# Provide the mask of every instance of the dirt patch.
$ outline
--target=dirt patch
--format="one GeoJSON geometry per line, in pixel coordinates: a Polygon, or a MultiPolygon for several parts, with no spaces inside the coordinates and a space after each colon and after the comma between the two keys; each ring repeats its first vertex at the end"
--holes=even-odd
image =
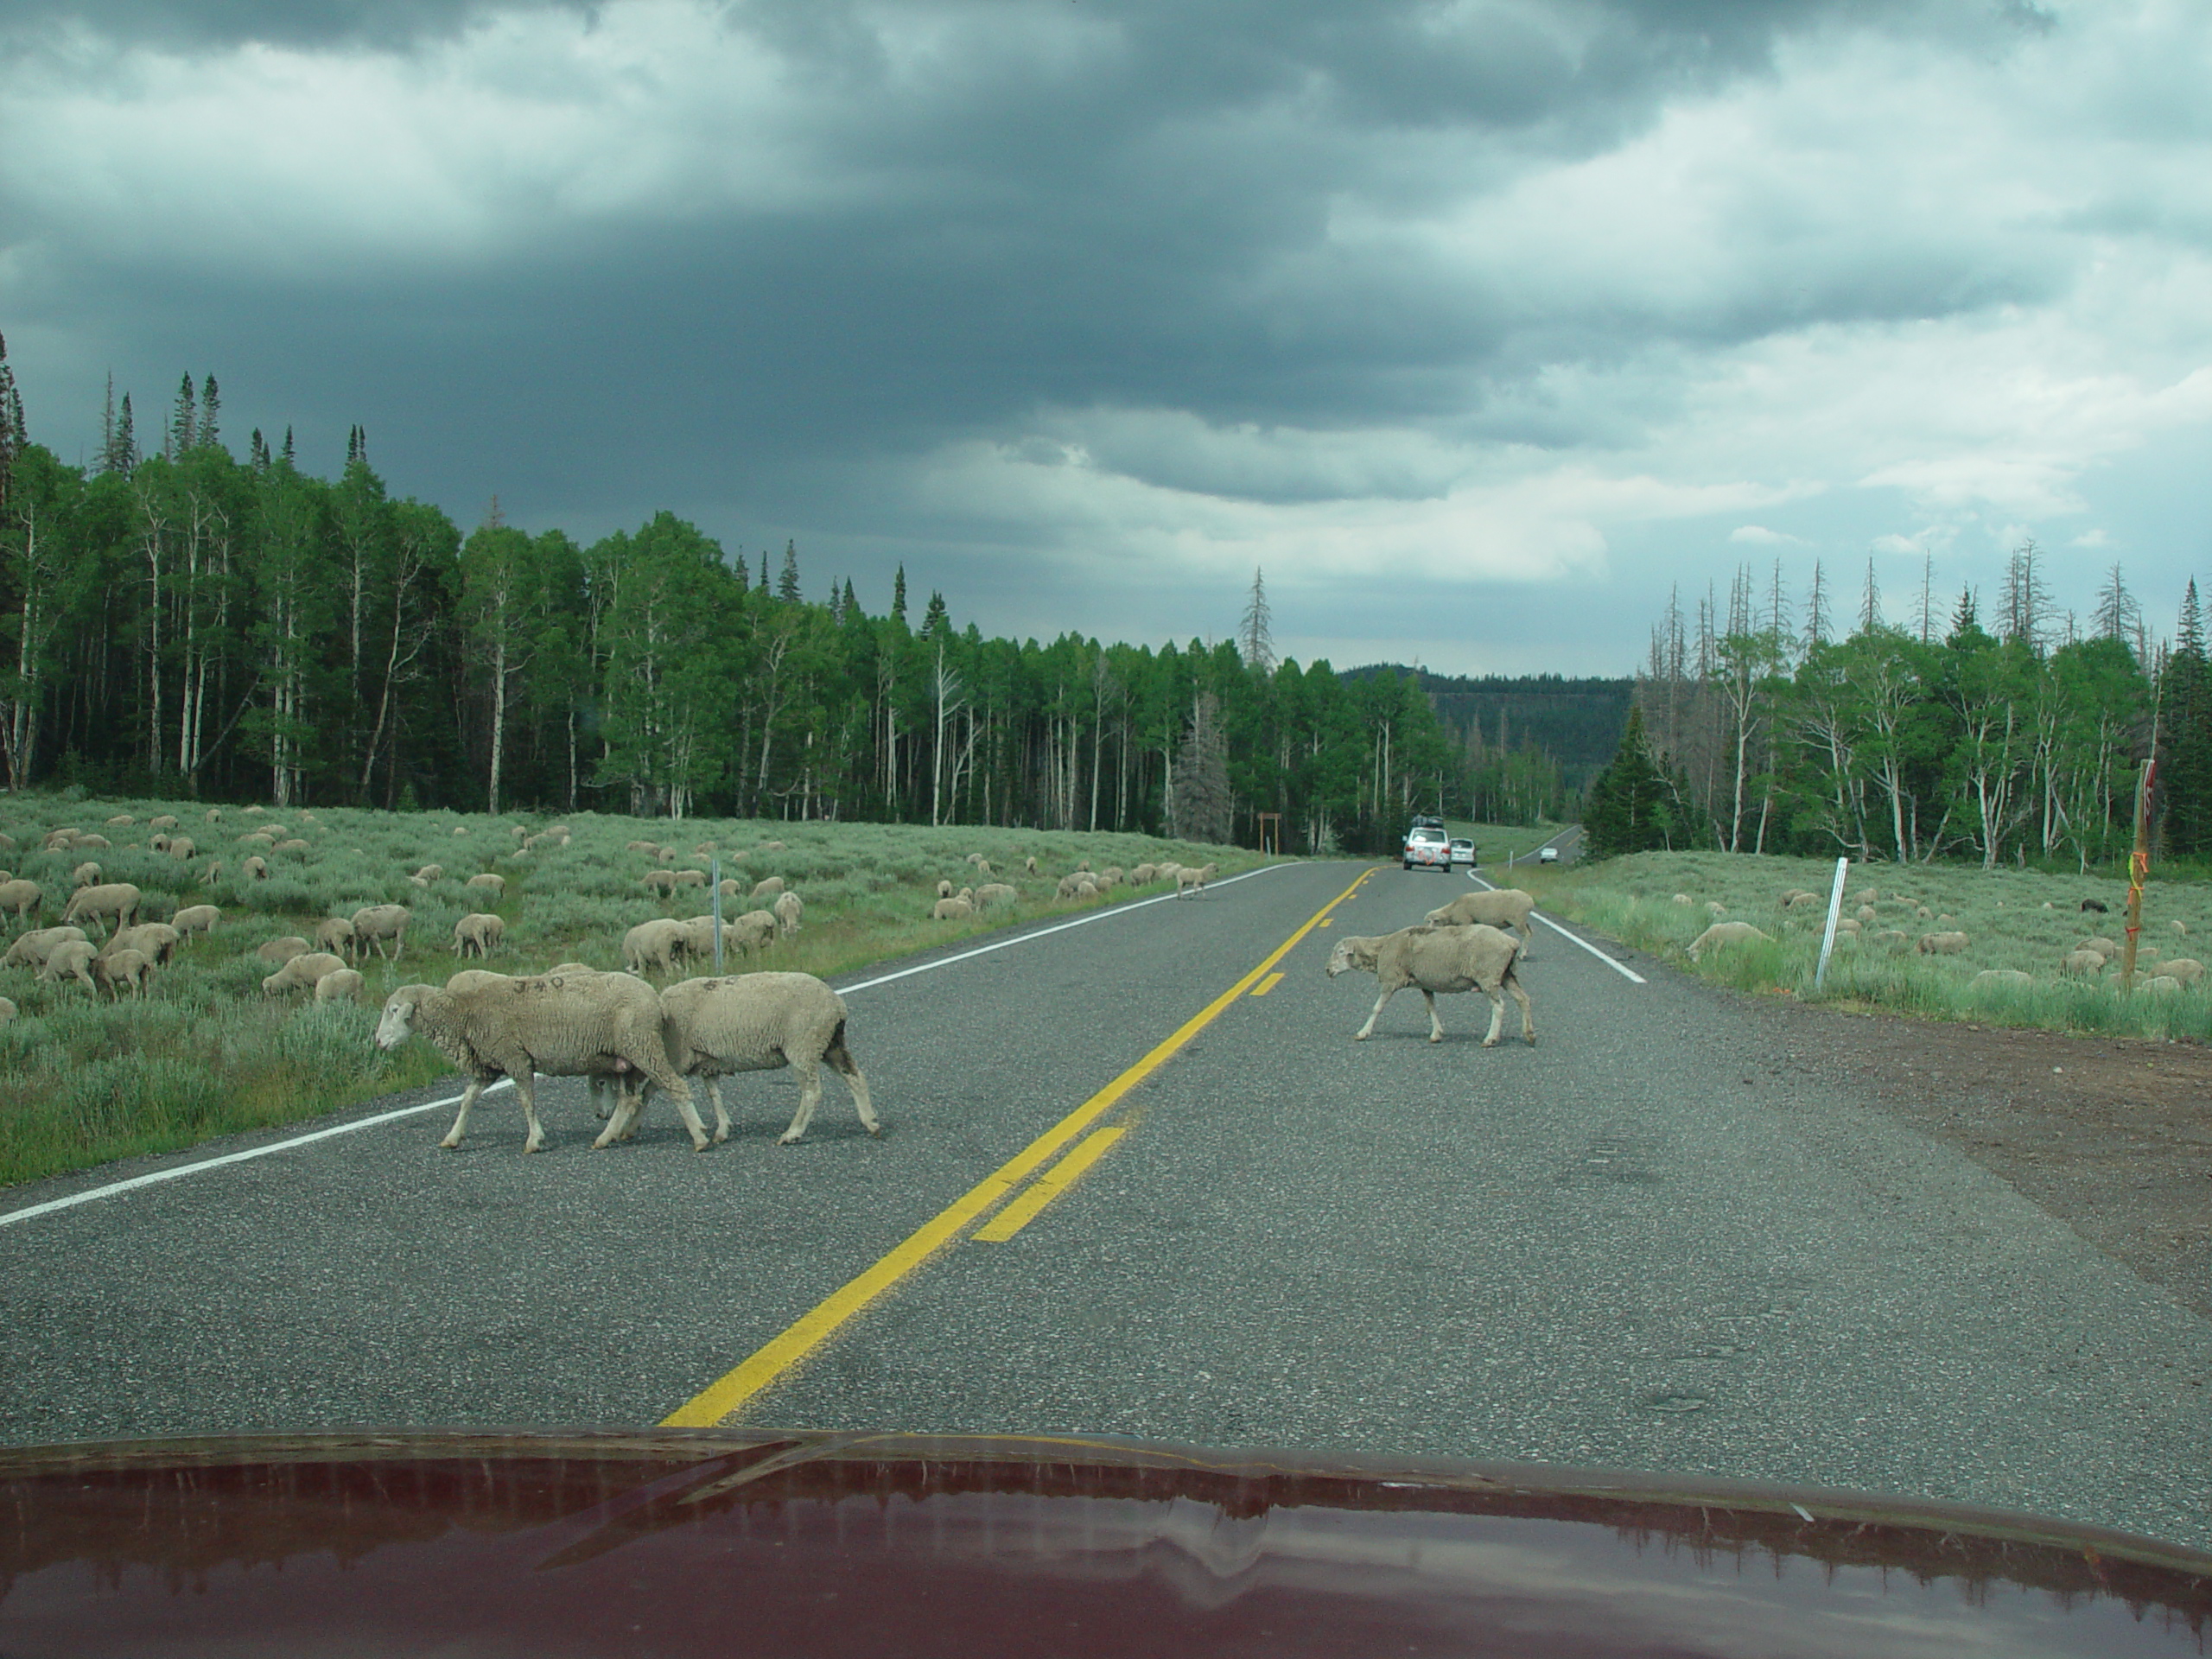
{"type": "Polygon", "coordinates": [[[1950,1142],[2082,1236],[2207,1318],[2212,1318],[2212,1047],[2190,1042],[2074,1037],[2039,1031],[1913,1020],[1885,1014],[1848,1012],[1760,998],[1777,1024],[1781,1069],[1797,1076],[1826,1074],[1848,1082],[1871,1101],[1927,1134],[1950,1142]]]}

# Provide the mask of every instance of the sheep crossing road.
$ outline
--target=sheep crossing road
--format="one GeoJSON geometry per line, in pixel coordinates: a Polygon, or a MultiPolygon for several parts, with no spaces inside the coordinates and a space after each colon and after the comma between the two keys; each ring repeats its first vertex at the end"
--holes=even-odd
{"type": "MultiPolygon", "coordinates": [[[[695,1156],[672,1112],[651,1114],[635,1142],[588,1154],[597,1126],[577,1081],[545,1082],[546,1153],[526,1159],[512,1092],[488,1096],[461,1152],[435,1149],[447,1106],[0,1226],[10,1316],[0,1323],[0,1433],[16,1441],[324,1425],[632,1423],[735,1409],[749,1423],[957,1430],[1079,1430],[1187,1440],[1633,1466],[1801,1481],[2016,1506],[2212,1545],[2212,1453],[2202,1427],[2212,1330],[1980,1169],[1819,1079],[1774,1080],[1757,1011],[1645,960],[1639,984],[1554,937],[1522,971],[1543,1041],[1481,1049],[1483,998],[1442,998],[1443,1044],[1406,997],[1358,1044],[1373,983],[1324,976],[1333,938],[1416,924],[1442,895],[1427,875],[1307,864],[1210,884],[1205,902],[1128,906],[841,985],[886,1134],[831,1110],[799,1146],[777,1147],[798,1084],[788,1071],[737,1078],[734,1141],[695,1156]],[[1048,1153],[1006,1167],[1058,1124],[1048,1153]]],[[[9,1192],[4,1213],[257,1143],[251,1138],[9,1192]]]]}

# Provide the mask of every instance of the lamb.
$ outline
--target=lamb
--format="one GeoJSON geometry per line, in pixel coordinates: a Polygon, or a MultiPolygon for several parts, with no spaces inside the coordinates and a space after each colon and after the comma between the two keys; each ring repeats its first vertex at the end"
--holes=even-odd
{"type": "Polygon", "coordinates": [[[220,920],[219,908],[211,905],[197,905],[179,909],[172,917],[170,925],[175,928],[181,938],[187,938],[204,934],[211,935],[220,920]]]}
{"type": "Polygon", "coordinates": [[[104,873],[100,865],[96,862],[87,861],[78,865],[73,873],[73,887],[80,889],[99,885],[102,880],[104,873]]]}
{"type": "Polygon", "coordinates": [[[1772,938],[1751,924],[1743,922],[1720,922],[1711,925],[1688,946],[1688,955],[1693,963],[1699,962],[1705,950],[1726,945],[1745,944],[1754,941],[1772,942],[1772,938]]]}
{"type": "Polygon", "coordinates": [[[1443,1033],[1434,1000],[1437,994],[1483,989],[1492,1004],[1491,1021],[1482,1046],[1497,1046],[1503,1018],[1503,992],[1510,992],[1520,1007],[1524,1039],[1532,1046],[1535,1042],[1530,1001],[1513,972],[1517,944],[1512,936],[1488,925],[1443,926],[1423,925],[1376,938],[1346,937],[1337,943],[1325,969],[1332,979],[1354,969],[1375,972],[1382,988],[1377,1001],[1355,1040],[1370,1038],[1383,1007],[1398,990],[1411,986],[1421,991],[1431,1017],[1431,1043],[1441,1043],[1443,1033]]]}
{"type": "Polygon", "coordinates": [[[353,924],[349,918],[327,918],[317,924],[314,934],[315,945],[321,950],[346,957],[353,956],[356,942],[353,924]]]}
{"type": "Polygon", "coordinates": [[[1215,875],[1217,865],[1210,862],[1196,869],[1179,868],[1175,875],[1176,886],[1175,897],[1179,900],[1187,892],[1194,897],[1202,897],[1207,882],[1215,875]]]}
{"type": "Polygon", "coordinates": [[[42,891],[35,881],[17,878],[0,882],[0,911],[13,911],[18,922],[26,919],[42,902],[42,891]]]}
{"type": "Polygon", "coordinates": [[[280,966],[295,957],[306,953],[312,948],[307,939],[299,936],[283,936],[265,942],[256,948],[255,956],[273,966],[280,966]]]}
{"type": "Polygon", "coordinates": [[[2062,960],[2060,971],[2071,977],[2094,977],[2101,974],[2106,965],[2106,957],[2093,950],[2077,950],[2068,953],[2062,960]]]}
{"type": "Polygon", "coordinates": [[[346,964],[339,957],[324,952],[306,952],[291,957],[273,974],[263,979],[262,988],[265,995],[275,995],[296,988],[311,988],[323,976],[343,969],[346,964]]]}
{"type": "Polygon", "coordinates": [[[505,879],[498,874],[486,872],[470,876],[464,884],[465,888],[488,892],[496,899],[504,896],[505,879]]]}
{"type": "Polygon", "coordinates": [[[247,856],[240,866],[242,874],[249,880],[258,880],[267,879],[268,867],[264,860],[258,854],[247,856]]]}
{"type": "Polygon", "coordinates": [[[395,944],[390,960],[396,963],[404,952],[405,930],[411,920],[411,912],[404,906],[387,904],[360,907],[350,918],[354,931],[356,957],[363,956],[373,945],[380,957],[384,955],[383,942],[388,938],[395,944]]]}
{"type": "MultiPolygon", "coordinates": [[[[810,975],[779,972],[687,980],[662,990],[660,1001],[670,1064],[679,1074],[705,1078],[715,1113],[715,1141],[727,1140],[731,1122],[720,1091],[720,1079],[736,1073],[792,1067],[800,1083],[799,1106],[778,1144],[789,1145],[803,1138],[822,1097],[821,1065],[825,1058],[846,1082],[864,1129],[873,1136],[881,1133],[865,1078],[845,1042],[848,1013],[842,1001],[825,982],[810,975]]],[[[626,1139],[633,1132],[647,1090],[642,1087],[633,1095],[626,1093],[602,1138],[626,1139]]]]}
{"type": "Polygon", "coordinates": [[[1530,921],[1535,902],[1532,894],[1520,889],[1499,889],[1464,893],[1444,906],[1429,912],[1424,919],[1433,925],[1464,925],[1479,924],[1515,931],[1520,941],[1519,960],[1523,963],[1532,960],[1533,933],[1530,921]]]}
{"type": "Polygon", "coordinates": [[[92,886],[79,889],[72,897],[63,914],[63,922],[74,922],[82,918],[110,920],[113,927],[127,926],[135,917],[142,900],[141,890],[136,886],[126,882],[92,886]]]}
{"type": "MultiPolygon", "coordinates": [[[[748,912],[743,926],[732,920],[722,924],[722,945],[726,955],[760,949],[774,933],[774,920],[767,912],[748,912]],[[768,924],[764,931],[751,918],[764,917],[768,924]]],[[[709,913],[684,919],[681,925],[683,931],[677,943],[680,953],[696,959],[712,962],[715,947],[715,918],[709,913]]]]}
{"type": "Polygon", "coordinates": [[[212,861],[204,868],[200,874],[200,883],[203,887],[213,887],[219,884],[224,868],[220,860],[212,861]]]}
{"type": "Polygon", "coordinates": [[[1922,955],[1957,954],[1965,951],[1969,941],[1964,931],[1948,931],[1924,934],[1916,943],[1916,950],[1922,955]]]}
{"type": "Polygon", "coordinates": [[[756,901],[765,899],[771,899],[786,890],[784,880],[780,876],[769,876],[757,883],[750,894],[751,899],[756,901]]]}
{"type": "Polygon", "coordinates": [[[130,949],[144,954],[152,966],[165,966],[173,957],[184,936],[171,924],[149,922],[116,931],[100,953],[104,957],[130,949]]]}
{"type": "MultiPolygon", "coordinates": [[[[639,976],[653,969],[671,975],[677,971],[677,959],[687,949],[688,933],[685,923],[668,918],[658,918],[635,925],[626,933],[622,946],[623,963],[629,973],[639,976]]],[[[711,935],[708,942],[711,950],[711,935]]]]}
{"type": "Polygon", "coordinates": [[[81,983],[97,997],[98,988],[87,969],[95,958],[93,947],[89,942],[79,940],[59,943],[48,953],[36,976],[40,981],[58,982],[65,978],[73,978],[81,983]]]}
{"type": "Polygon", "coordinates": [[[0,966],[18,966],[42,969],[51,952],[66,944],[86,943],[87,937],[82,928],[68,925],[29,931],[18,937],[3,957],[0,957],[0,966]]]}
{"type": "Polygon", "coordinates": [[[931,919],[939,921],[968,919],[974,914],[975,907],[970,900],[956,896],[939,899],[935,902],[931,913],[931,919]]]}
{"type": "MultiPolygon", "coordinates": [[[[544,1140],[533,1096],[535,1075],[637,1074],[674,1097],[696,1151],[709,1145],[687,1080],[669,1065],[660,1000],[650,985],[628,975],[589,973],[505,979],[454,991],[418,983],[400,987],[385,1001],[374,1039],[387,1052],[419,1032],[469,1077],[453,1127],[439,1145],[448,1150],[461,1146],[471,1109],[486,1085],[503,1075],[512,1080],[528,1125],[524,1153],[539,1151],[544,1140]]],[[[597,1149],[611,1143],[624,1116],[620,1111],[593,1144],[597,1149]]]]}
{"type": "Polygon", "coordinates": [[[335,1001],[356,1001],[365,984],[364,976],[355,969],[341,968],[321,976],[315,982],[314,998],[318,1002],[335,1001]]]}
{"type": "Polygon", "coordinates": [[[123,987],[127,985],[135,995],[143,997],[154,965],[143,951],[134,949],[105,952],[92,959],[92,970],[98,980],[107,987],[112,998],[119,1001],[123,987]]]}
{"type": "Polygon", "coordinates": [[[486,957],[504,942],[505,920],[495,914],[480,912],[463,915],[455,924],[453,935],[454,954],[460,957],[473,954],[480,958],[486,957]]]}
{"type": "Polygon", "coordinates": [[[2031,986],[2034,982],[2033,976],[2025,971],[2016,969],[1986,969],[1977,973],[1969,983],[1969,991],[1975,991],[2008,986],[2031,986]]]}
{"type": "Polygon", "coordinates": [[[2206,971],[2205,965],[2196,959],[2180,957],[2163,963],[2164,973],[2178,980],[2185,985],[2193,985],[2202,978],[2206,971]]]}
{"type": "Polygon", "coordinates": [[[785,938],[794,937],[800,930],[804,903],[795,893],[787,892],[778,895],[772,908],[777,920],[779,933],[785,938]]]}

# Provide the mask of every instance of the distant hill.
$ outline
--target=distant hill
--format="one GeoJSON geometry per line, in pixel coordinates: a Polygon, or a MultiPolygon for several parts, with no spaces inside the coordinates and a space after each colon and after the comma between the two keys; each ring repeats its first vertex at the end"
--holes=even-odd
{"type": "Polygon", "coordinates": [[[1359,678],[1379,673],[1415,673],[1443,721],[1462,734],[1478,726],[1486,744],[1514,749],[1529,742],[1559,763],[1569,788],[1580,791],[1611,759],[1626,721],[1634,683],[1631,678],[1566,678],[1556,675],[1448,677],[1392,664],[1374,664],[1344,671],[1345,678],[1359,678]]]}

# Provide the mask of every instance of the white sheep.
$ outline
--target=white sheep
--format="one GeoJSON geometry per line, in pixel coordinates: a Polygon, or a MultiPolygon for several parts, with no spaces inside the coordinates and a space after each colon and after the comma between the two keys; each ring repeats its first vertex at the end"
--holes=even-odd
{"type": "Polygon", "coordinates": [[[360,907],[350,918],[354,932],[356,958],[364,957],[372,946],[381,958],[384,955],[384,942],[389,938],[395,945],[389,960],[396,963],[404,953],[405,931],[411,920],[411,913],[404,906],[387,904],[360,907]]]}
{"type": "Polygon", "coordinates": [[[2120,947],[2117,941],[2101,936],[2092,936],[2079,942],[2074,949],[2096,951],[2108,960],[2120,953],[2120,947]]]}
{"type": "Polygon", "coordinates": [[[1025,858],[1024,862],[1025,874],[1033,877],[1039,874],[1036,858],[1033,855],[1025,858]]]}
{"type": "Polygon", "coordinates": [[[937,885],[936,897],[939,899],[950,898],[954,894],[955,889],[950,879],[940,879],[937,885]]]}
{"type": "Polygon", "coordinates": [[[1968,987],[1970,992],[2004,987],[2029,987],[2034,984],[2033,976],[2024,971],[2017,969],[1984,969],[1975,974],[1968,987]]]}
{"type": "Polygon", "coordinates": [[[240,868],[242,874],[249,880],[259,880],[267,879],[268,870],[266,861],[257,854],[247,857],[242,862],[240,868]]]}
{"type": "Polygon", "coordinates": [[[504,940],[505,920],[496,914],[478,912],[463,915],[455,924],[453,935],[454,954],[461,957],[473,954],[482,959],[500,947],[504,940]]]}
{"type": "Polygon", "coordinates": [[[2171,931],[2178,936],[2186,937],[2190,931],[2185,922],[2179,919],[2173,919],[2169,925],[2171,931]]]}
{"type": "Polygon", "coordinates": [[[89,966],[95,959],[94,947],[86,940],[60,942],[48,951],[39,967],[38,980],[56,982],[67,978],[75,978],[97,997],[98,988],[88,971],[89,966]]]}
{"type": "Polygon", "coordinates": [[[333,917],[319,921],[314,931],[314,944],[321,950],[351,957],[355,947],[355,935],[351,918],[333,917]]]}
{"type": "Polygon", "coordinates": [[[1533,931],[1530,919],[1536,902],[1533,895],[1519,888],[1466,892],[1427,914],[1425,920],[1433,925],[1465,925],[1479,924],[1502,929],[1511,929],[1520,941],[1519,959],[1523,963],[1532,960],[1533,931]]]}
{"type": "Polygon", "coordinates": [[[73,922],[82,919],[99,919],[118,928],[130,925],[143,899],[138,887],[126,882],[105,884],[82,887],[73,893],[64,911],[63,922],[73,922]]]}
{"type": "Polygon", "coordinates": [[[340,957],[326,952],[305,952],[292,957],[261,982],[264,995],[276,995],[295,988],[312,988],[323,976],[343,969],[346,965],[340,957]]]}
{"type": "Polygon", "coordinates": [[[10,998],[0,996],[0,1025],[3,1025],[18,1018],[19,1011],[17,1005],[10,998]]]}
{"type": "Polygon", "coordinates": [[[168,850],[171,860],[181,862],[188,861],[196,855],[196,844],[189,836],[176,836],[170,840],[168,850]]]}
{"type": "Polygon", "coordinates": [[[1376,973],[1382,988],[1377,1001],[1355,1040],[1369,1039],[1384,1007],[1397,991],[1409,986],[1421,990],[1431,1015],[1431,1043],[1444,1040],[1434,995],[1482,989],[1492,1003],[1491,1020],[1482,1046],[1496,1046],[1503,1019],[1503,993],[1510,992],[1521,1009],[1523,1037],[1532,1046],[1535,1041],[1530,1001],[1513,972],[1518,944],[1512,936],[1489,925],[1439,926],[1425,924],[1378,938],[1349,937],[1338,940],[1325,969],[1332,979],[1355,969],[1376,973]]]}
{"type": "Polygon", "coordinates": [[[1179,900],[1187,893],[1194,897],[1202,897],[1207,883],[1216,874],[1216,863],[1210,862],[1195,869],[1179,867],[1175,876],[1176,888],[1175,896],[1179,900]]]}
{"type": "Polygon", "coordinates": [[[12,911],[19,921],[25,919],[42,904],[43,892],[35,881],[21,877],[0,882],[0,911],[12,911]]]}
{"type": "Polygon", "coordinates": [[[427,887],[430,883],[442,878],[444,873],[442,867],[435,863],[427,863],[418,868],[411,879],[419,885],[427,887]]]}
{"type": "Polygon", "coordinates": [[[654,869],[645,873],[639,878],[640,883],[660,897],[666,898],[673,893],[677,885],[675,872],[664,869],[654,869]]]}
{"type": "Polygon", "coordinates": [[[750,894],[751,899],[757,901],[765,899],[771,899],[786,890],[783,877],[778,876],[770,876],[756,883],[750,894]]]}
{"type": "Polygon", "coordinates": [[[1751,924],[1738,921],[1714,923],[1688,946],[1688,955],[1693,963],[1700,961],[1704,950],[1720,946],[1747,944],[1754,941],[1772,942],[1771,937],[1751,924]]]}
{"type": "MultiPolygon", "coordinates": [[[[622,945],[622,957],[626,971],[637,976],[655,969],[664,974],[674,973],[688,944],[688,930],[685,923],[670,918],[657,918],[634,926],[626,932],[622,945]]],[[[711,950],[711,935],[708,935],[708,946],[711,950]]]]}
{"type": "Polygon", "coordinates": [[[1947,931],[1929,933],[1921,937],[1916,944],[1917,953],[1924,955],[1948,954],[1960,954],[1967,949],[1969,942],[1967,935],[1962,931],[1947,931]]]}
{"type": "MultiPolygon", "coordinates": [[[[413,983],[396,989],[384,1005],[374,1040],[387,1052],[419,1033],[469,1077],[452,1128],[439,1144],[447,1150],[461,1146],[471,1109],[485,1087],[501,1075],[512,1078],[528,1125],[524,1152],[539,1151],[544,1139],[533,1095],[535,1075],[639,1077],[674,1096],[696,1150],[709,1145],[688,1082],[669,1065],[661,1003],[652,986],[626,974],[592,973],[498,979],[457,990],[413,983]]],[[[620,1111],[593,1144],[596,1149],[612,1143],[620,1111]]]]}
{"type": "Polygon", "coordinates": [[[210,905],[197,905],[179,909],[172,918],[171,924],[183,938],[212,934],[222,918],[219,907],[210,905]]]}
{"type": "Polygon", "coordinates": [[[1155,866],[1148,862],[1137,865],[1129,874],[1128,879],[1132,886],[1140,887],[1150,885],[1155,878],[1155,866]]]}
{"type": "MultiPolygon", "coordinates": [[[[777,933],[774,917],[768,912],[751,912],[738,918],[722,923],[721,942],[725,955],[752,953],[764,948],[777,933]]],[[[681,925],[684,931],[679,942],[681,954],[699,961],[712,963],[715,950],[715,922],[711,913],[688,918],[681,925]]]]}
{"type": "Polygon", "coordinates": [[[1719,900],[1707,900],[1704,907],[1710,919],[1719,919],[1726,916],[1726,906],[1719,900]]]}
{"type": "Polygon", "coordinates": [[[263,961],[273,966],[281,965],[293,957],[309,951],[313,947],[307,939],[299,936],[281,936],[267,941],[256,947],[254,954],[263,961]]]}
{"type": "Polygon", "coordinates": [[[113,999],[119,1001],[123,987],[128,986],[134,995],[143,998],[154,966],[143,951],[128,948],[104,952],[94,958],[92,966],[96,979],[107,987],[113,999]]]}
{"type": "Polygon", "coordinates": [[[105,957],[128,949],[142,952],[153,966],[165,966],[171,961],[184,936],[173,925],[156,922],[145,922],[116,931],[100,953],[105,957]]]}
{"type": "Polygon", "coordinates": [[[149,830],[154,831],[175,830],[178,826],[178,819],[173,815],[164,815],[151,817],[148,823],[149,830]]]}
{"type": "Polygon", "coordinates": [[[935,901],[931,914],[931,919],[939,921],[968,919],[974,914],[975,907],[970,900],[955,896],[940,899],[935,901]]]}
{"type": "Polygon", "coordinates": [[[336,1001],[356,1001],[365,983],[363,976],[355,969],[341,968],[316,979],[313,995],[317,1002],[336,1001]]]}
{"type": "Polygon", "coordinates": [[[777,920],[779,933],[785,938],[794,937],[800,930],[804,907],[801,899],[795,893],[786,892],[778,895],[772,908],[777,920]]]}
{"type": "MultiPolygon", "coordinates": [[[[846,1046],[847,1008],[828,984],[809,974],[778,972],[685,980],[660,992],[664,1034],[671,1066],[682,1075],[705,1079],[715,1114],[715,1141],[727,1140],[731,1122],[719,1088],[720,1079],[740,1072],[792,1068],[801,1090],[798,1109],[779,1143],[789,1145],[804,1137],[822,1096],[821,1066],[825,1058],[843,1079],[853,1097],[860,1121],[871,1136],[881,1134],[865,1077],[846,1046]]],[[[625,1092],[607,1134],[625,1140],[633,1132],[648,1088],[625,1092]]]]}
{"type": "Polygon", "coordinates": [[[98,862],[87,861],[79,864],[73,872],[72,883],[73,887],[81,889],[99,885],[102,880],[104,873],[101,866],[98,862]]]}
{"type": "Polygon", "coordinates": [[[1019,898],[1018,890],[1010,885],[1003,883],[988,883],[976,891],[975,902],[978,910],[995,906],[1017,902],[1019,898]]]}
{"type": "Polygon", "coordinates": [[[488,892],[496,899],[503,897],[506,883],[504,877],[495,873],[486,872],[470,876],[464,884],[465,888],[488,892]]]}
{"type": "Polygon", "coordinates": [[[2179,980],[2183,985],[2194,985],[2205,976],[2206,967],[2202,962],[2193,958],[2179,957],[2163,963],[2163,973],[2179,980]]]}
{"type": "Polygon", "coordinates": [[[2145,993],[2164,995],[2178,994],[2183,988],[2183,982],[2176,976],[2162,974],[2147,977],[2140,982],[2137,988],[2145,993]]]}
{"type": "Polygon", "coordinates": [[[1676,905],[1686,907],[1691,906],[1694,902],[1690,895],[1686,893],[1677,892],[1672,897],[1672,902],[1676,905]]]}
{"type": "Polygon", "coordinates": [[[2066,954],[2060,963],[2061,972],[2070,977],[2094,977],[2101,974],[2107,961],[2100,952],[2088,950],[2076,950],[2066,954]]]}
{"type": "Polygon", "coordinates": [[[1056,886],[1055,898],[1061,900],[1075,899],[1095,895],[1097,891],[1096,882],[1086,874],[1078,872],[1061,877],[1056,886]]]}
{"type": "Polygon", "coordinates": [[[688,868],[673,872],[675,885],[680,887],[705,888],[709,880],[708,872],[688,868]]]}

